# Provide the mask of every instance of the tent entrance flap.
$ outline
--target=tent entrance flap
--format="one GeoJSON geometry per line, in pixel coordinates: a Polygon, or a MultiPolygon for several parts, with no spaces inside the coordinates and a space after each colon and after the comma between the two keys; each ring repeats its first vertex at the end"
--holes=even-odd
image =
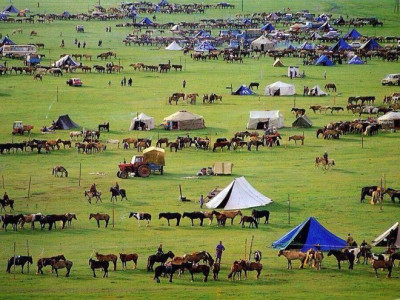
{"type": "Polygon", "coordinates": [[[136,130],[140,130],[144,128],[145,124],[144,122],[139,121],[135,121],[134,128],[132,129],[136,130]]]}
{"type": "Polygon", "coordinates": [[[217,208],[220,209],[224,208],[226,205],[231,195],[233,188],[235,184],[236,183],[233,183],[230,190],[229,191],[225,197],[223,201],[221,201],[221,202],[218,206],[217,208]]]}
{"type": "Polygon", "coordinates": [[[256,129],[258,130],[259,129],[269,128],[269,121],[264,121],[266,122],[258,122],[257,125],[256,129]]]}
{"type": "Polygon", "coordinates": [[[307,222],[305,225],[298,234],[292,241],[285,249],[285,250],[296,249],[301,249],[306,242],[310,226],[310,222],[307,222]]]}

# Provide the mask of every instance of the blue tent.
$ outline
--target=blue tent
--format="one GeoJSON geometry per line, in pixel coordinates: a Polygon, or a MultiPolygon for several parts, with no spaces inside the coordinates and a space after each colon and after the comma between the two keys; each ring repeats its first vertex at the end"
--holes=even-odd
{"type": "Polygon", "coordinates": [[[21,12],[15,7],[16,6],[11,5],[7,6],[4,10],[3,8],[3,12],[13,13],[17,13],[21,12]]]}
{"type": "Polygon", "coordinates": [[[349,62],[348,60],[348,64],[352,64],[361,65],[365,63],[358,57],[358,56],[354,56],[349,62]]]}
{"type": "Polygon", "coordinates": [[[352,50],[353,48],[346,42],[342,39],[340,39],[334,46],[330,47],[330,51],[335,51],[348,50],[352,50]]]}
{"type": "Polygon", "coordinates": [[[248,19],[246,19],[242,22],[246,25],[250,25],[251,23],[252,22],[248,19]]]}
{"type": "Polygon", "coordinates": [[[206,41],[203,42],[193,50],[201,52],[207,51],[216,50],[216,49],[210,42],[206,41]]]}
{"type": "Polygon", "coordinates": [[[321,251],[339,250],[347,246],[346,241],[336,236],[329,231],[320,224],[314,217],[311,217],[306,220],[287,233],[281,238],[272,244],[273,248],[286,249],[300,249],[304,252],[313,247],[317,244],[319,244],[321,251]]]}
{"type": "Polygon", "coordinates": [[[64,11],[61,15],[63,16],[61,17],[69,17],[69,15],[70,15],[68,11],[64,11]]]}
{"type": "Polygon", "coordinates": [[[6,45],[15,45],[15,43],[7,36],[5,36],[3,40],[0,41],[0,44],[1,46],[6,45]]]}
{"type": "Polygon", "coordinates": [[[261,27],[261,31],[272,31],[276,29],[269,23],[261,27]]]}
{"type": "Polygon", "coordinates": [[[203,30],[201,30],[197,32],[194,36],[195,37],[203,37],[207,38],[211,37],[211,35],[205,31],[203,30]]]}
{"type": "Polygon", "coordinates": [[[227,47],[232,48],[239,48],[239,41],[237,40],[231,39],[230,42],[229,46],[227,47]]]}
{"type": "Polygon", "coordinates": [[[360,49],[375,50],[380,49],[378,48],[383,48],[373,39],[368,40],[365,44],[363,44],[360,48],[360,49]]]}
{"type": "Polygon", "coordinates": [[[253,95],[254,93],[254,92],[244,85],[243,85],[239,87],[240,88],[231,94],[236,95],[242,95],[240,96],[247,95],[253,95]]]}
{"type": "Polygon", "coordinates": [[[160,6],[166,6],[170,4],[165,0],[163,0],[159,3],[157,4],[160,6]]]}
{"type": "Polygon", "coordinates": [[[146,25],[150,25],[154,23],[147,17],[146,17],[140,21],[139,24],[146,25]]]}
{"type": "Polygon", "coordinates": [[[363,36],[355,29],[353,29],[347,33],[343,36],[343,39],[350,39],[354,40],[359,39],[363,36]]]}
{"type": "Polygon", "coordinates": [[[286,48],[289,50],[295,50],[295,47],[291,44],[286,48]]]}
{"type": "Polygon", "coordinates": [[[298,47],[302,50],[313,50],[314,48],[314,46],[313,45],[306,42],[303,43],[303,44],[298,47]]]}
{"type": "Polygon", "coordinates": [[[333,63],[329,58],[329,57],[325,55],[321,55],[315,62],[314,65],[331,66],[333,65],[333,63]]]}

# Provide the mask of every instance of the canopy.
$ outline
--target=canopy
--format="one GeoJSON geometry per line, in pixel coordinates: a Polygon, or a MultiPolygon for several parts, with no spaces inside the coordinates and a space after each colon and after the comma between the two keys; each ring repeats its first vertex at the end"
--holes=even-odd
{"type": "Polygon", "coordinates": [[[271,199],[265,196],[260,193],[255,189],[250,184],[244,177],[240,177],[234,179],[231,183],[216,196],[205,205],[209,208],[216,208],[225,210],[242,209],[263,206],[268,204],[272,202],[271,199]]]}
{"type": "Polygon", "coordinates": [[[287,96],[294,95],[295,93],[295,86],[291,84],[289,84],[279,81],[278,81],[274,83],[267,86],[266,85],[265,91],[265,95],[270,96],[287,96]]]}
{"type": "Polygon", "coordinates": [[[76,63],[70,55],[67,55],[61,58],[52,65],[55,67],[60,67],[68,65],[71,66],[76,66],[79,64],[77,63],[76,63]]]}
{"type": "Polygon", "coordinates": [[[139,24],[144,25],[150,25],[154,23],[147,17],[146,17],[140,21],[139,24]]]}
{"type": "Polygon", "coordinates": [[[131,120],[130,129],[128,130],[137,130],[140,128],[150,130],[155,128],[154,123],[154,118],[152,117],[150,117],[143,113],[140,114],[131,120]]]}
{"type": "Polygon", "coordinates": [[[7,36],[6,35],[2,41],[0,41],[0,44],[1,46],[6,45],[15,45],[15,43],[7,36]]]}
{"type": "Polygon", "coordinates": [[[376,50],[382,48],[374,39],[371,39],[369,40],[360,47],[360,49],[372,50],[376,50]]]}
{"type": "Polygon", "coordinates": [[[203,42],[198,46],[194,49],[195,51],[202,52],[214,50],[216,50],[216,49],[209,41],[205,41],[203,42]]]}
{"type": "Polygon", "coordinates": [[[284,127],[284,119],[283,114],[279,112],[281,111],[276,110],[274,111],[250,111],[250,114],[247,125],[246,129],[264,129],[264,125],[265,125],[269,128],[280,128],[284,127]]]}
{"type": "Polygon", "coordinates": [[[273,67],[283,67],[284,66],[281,60],[279,59],[281,58],[277,58],[273,64],[273,67]]]}
{"type": "Polygon", "coordinates": [[[321,66],[332,66],[333,64],[333,63],[329,58],[329,57],[325,55],[321,55],[315,62],[314,65],[321,66]]]}
{"type": "Polygon", "coordinates": [[[198,129],[205,128],[205,125],[203,117],[184,110],[175,113],[163,119],[165,123],[164,123],[167,127],[168,129],[173,130],[185,130],[198,129]]]}
{"type": "Polygon", "coordinates": [[[328,94],[322,90],[319,86],[320,85],[317,85],[315,86],[309,90],[308,95],[311,96],[325,96],[328,94]]]}
{"type": "Polygon", "coordinates": [[[70,118],[68,114],[64,115],[59,116],[59,117],[55,123],[56,127],[54,128],[62,130],[66,130],[79,127],[79,125],[73,122],[70,118]]]}
{"type": "Polygon", "coordinates": [[[305,42],[303,44],[298,47],[302,50],[313,50],[314,48],[314,46],[312,44],[305,42]]]}
{"type": "Polygon", "coordinates": [[[392,244],[396,246],[398,248],[400,248],[400,235],[399,226],[399,222],[397,222],[393,225],[387,230],[375,239],[372,242],[374,246],[386,246],[392,244]]]}
{"type": "Polygon", "coordinates": [[[331,47],[330,46],[330,51],[337,51],[348,50],[352,50],[353,48],[346,42],[342,39],[340,39],[336,44],[331,47]]]}
{"type": "Polygon", "coordinates": [[[284,250],[295,249],[299,249],[304,252],[318,244],[319,244],[321,251],[339,250],[347,246],[346,241],[340,238],[333,234],[321,225],[314,217],[311,217],[306,220],[287,233],[282,237],[271,245],[275,248],[284,250]]]}
{"type": "Polygon", "coordinates": [[[349,39],[356,40],[362,38],[362,35],[355,29],[353,29],[347,33],[343,36],[343,39],[349,39]]]}
{"type": "Polygon", "coordinates": [[[195,37],[201,37],[208,38],[212,36],[207,32],[203,30],[199,30],[194,36],[195,37]]]}
{"type": "Polygon", "coordinates": [[[387,129],[387,128],[391,129],[392,128],[399,129],[400,127],[400,112],[389,112],[384,115],[378,118],[378,124],[381,124],[383,128],[387,129]]]}
{"type": "Polygon", "coordinates": [[[231,162],[215,162],[213,166],[213,173],[216,175],[231,175],[232,173],[233,163],[231,162]]]}
{"type": "Polygon", "coordinates": [[[262,51],[274,49],[276,44],[277,43],[269,39],[263,35],[261,35],[261,36],[252,42],[251,43],[251,47],[254,51],[254,49],[258,49],[262,51]]]}
{"type": "Polygon", "coordinates": [[[15,13],[19,13],[19,11],[14,5],[10,5],[8,6],[5,8],[4,8],[2,12],[15,13]]]}
{"type": "Polygon", "coordinates": [[[143,155],[148,162],[154,163],[158,165],[165,166],[165,151],[164,149],[152,146],[148,148],[143,150],[143,155]]]}
{"type": "Polygon", "coordinates": [[[305,115],[299,117],[292,123],[292,127],[307,128],[313,127],[312,126],[312,121],[305,115]]]}
{"type": "Polygon", "coordinates": [[[276,29],[269,23],[261,27],[261,31],[272,31],[276,29]]]}
{"type": "Polygon", "coordinates": [[[358,57],[358,56],[354,56],[351,60],[348,61],[348,64],[352,64],[361,65],[365,63],[358,57]]]}
{"type": "Polygon", "coordinates": [[[165,48],[166,50],[173,51],[179,51],[183,49],[184,48],[180,47],[178,43],[175,42],[177,41],[173,41],[169,46],[165,48]]]}
{"type": "Polygon", "coordinates": [[[253,95],[254,93],[253,91],[249,89],[246,85],[243,85],[239,87],[236,91],[231,94],[234,95],[242,95],[240,96],[247,95],[253,95]]]}

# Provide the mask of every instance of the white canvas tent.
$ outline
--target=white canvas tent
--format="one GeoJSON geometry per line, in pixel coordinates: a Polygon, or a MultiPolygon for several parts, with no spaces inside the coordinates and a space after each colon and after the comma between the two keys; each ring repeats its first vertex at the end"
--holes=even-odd
{"type": "Polygon", "coordinates": [[[311,96],[325,96],[328,94],[322,90],[319,86],[320,85],[317,85],[315,86],[309,90],[308,95],[311,96]]]}
{"type": "Polygon", "coordinates": [[[166,50],[173,51],[179,51],[183,49],[178,43],[175,42],[177,41],[173,41],[169,46],[165,48],[166,50]]]}
{"type": "Polygon", "coordinates": [[[391,239],[393,244],[398,248],[400,248],[400,237],[399,222],[396,222],[396,223],[383,233],[375,239],[372,242],[374,246],[387,246],[388,242],[388,238],[389,240],[391,239]]]}
{"type": "Polygon", "coordinates": [[[72,66],[77,66],[78,64],[74,61],[70,55],[65,55],[53,64],[54,67],[62,67],[67,65],[72,66]]]}
{"type": "Polygon", "coordinates": [[[274,110],[276,111],[250,111],[250,114],[249,119],[247,125],[247,129],[264,129],[264,125],[266,125],[268,129],[269,128],[280,128],[284,127],[284,118],[280,111],[274,110]]]}
{"type": "Polygon", "coordinates": [[[263,35],[260,36],[260,37],[255,40],[251,43],[251,47],[254,51],[254,49],[258,49],[262,51],[275,49],[276,44],[277,43],[269,39],[263,35]]]}
{"type": "Polygon", "coordinates": [[[205,123],[203,117],[199,115],[183,110],[175,113],[165,118],[164,119],[164,125],[166,129],[173,130],[185,130],[200,129],[205,128],[205,123]]]}
{"type": "Polygon", "coordinates": [[[140,114],[131,120],[131,122],[129,130],[144,130],[142,129],[150,130],[155,128],[154,123],[154,118],[152,117],[150,117],[143,113],[140,114]]]}
{"type": "Polygon", "coordinates": [[[287,96],[294,95],[295,93],[295,86],[291,84],[289,84],[279,81],[278,81],[274,83],[267,86],[266,85],[265,91],[265,95],[270,96],[287,96]]]}
{"type": "Polygon", "coordinates": [[[290,79],[290,77],[294,78],[296,77],[300,77],[299,67],[295,66],[289,66],[288,69],[288,75],[287,75],[290,79]]]}
{"type": "Polygon", "coordinates": [[[283,67],[284,65],[282,61],[281,62],[280,58],[277,58],[273,64],[273,67],[283,67]]]}
{"type": "Polygon", "coordinates": [[[255,207],[264,206],[272,202],[271,199],[263,195],[253,188],[247,180],[243,177],[239,177],[234,179],[230,184],[211,200],[205,205],[209,208],[216,208],[225,210],[242,209],[250,208],[255,207]]]}
{"type": "Polygon", "coordinates": [[[385,129],[399,129],[400,127],[400,112],[389,112],[384,115],[378,118],[378,124],[382,125],[382,128],[385,129]]]}
{"type": "Polygon", "coordinates": [[[177,23],[176,25],[172,26],[170,30],[172,32],[176,32],[180,31],[180,27],[177,23]]]}

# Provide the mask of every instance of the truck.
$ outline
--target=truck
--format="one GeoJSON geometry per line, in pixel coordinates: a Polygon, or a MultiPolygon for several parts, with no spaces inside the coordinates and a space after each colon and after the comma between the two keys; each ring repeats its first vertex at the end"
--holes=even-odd
{"type": "Polygon", "coordinates": [[[162,175],[164,174],[165,158],[165,153],[164,149],[156,147],[150,147],[142,151],[144,155],[137,155],[133,156],[130,163],[120,163],[118,166],[117,178],[126,179],[131,175],[138,177],[148,177],[152,173],[158,172],[162,175]]]}
{"type": "Polygon", "coordinates": [[[385,78],[381,80],[381,84],[384,85],[390,85],[388,86],[395,85],[399,85],[400,87],[400,74],[390,74],[385,77],[385,78]]]}
{"type": "Polygon", "coordinates": [[[21,121],[14,121],[12,129],[12,135],[16,135],[17,134],[23,135],[25,131],[27,131],[29,135],[31,131],[34,127],[33,125],[23,125],[23,122],[21,121]]]}

